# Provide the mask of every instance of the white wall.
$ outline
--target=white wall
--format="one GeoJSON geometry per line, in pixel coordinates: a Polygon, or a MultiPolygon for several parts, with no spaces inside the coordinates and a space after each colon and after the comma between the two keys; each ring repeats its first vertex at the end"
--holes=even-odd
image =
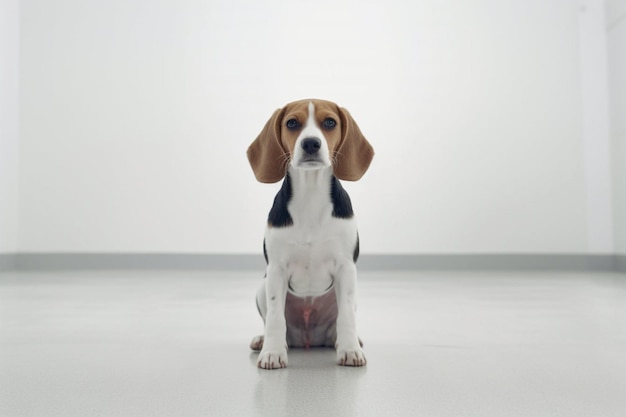
{"type": "Polygon", "coordinates": [[[613,232],[611,174],[611,140],[609,114],[609,90],[607,70],[607,41],[605,4],[604,0],[579,0],[579,46],[582,104],[582,130],[587,208],[587,244],[588,252],[606,254],[613,252],[614,244],[613,232]]]}
{"type": "Polygon", "coordinates": [[[15,253],[17,249],[18,215],[18,151],[19,147],[18,128],[18,86],[19,74],[18,70],[19,44],[19,9],[18,0],[0,0],[0,253],[15,253]]]}
{"type": "Polygon", "coordinates": [[[607,20],[609,63],[609,75],[611,91],[610,98],[612,137],[613,175],[614,225],[615,233],[615,251],[620,254],[626,254],[626,111],[626,0],[607,1],[607,20]]]}
{"type": "Polygon", "coordinates": [[[266,215],[278,185],[256,184],[244,152],[275,108],[286,102],[305,97],[331,98],[350,110],[378,153],[364,181],[347,185],[359,218],[364,253],[478,253],[485,252],[584,253],[611,246],[610,236],[590,237],[591,226],[610,205],[605,199],[589,209],[589,165],[584,138],[578,1],[571,0],[473,0],[360,2],[350,1],[259,2],[250,0],[206,1],[112,0],[104,2],[23,0],[21,11],[21,72],[20,247],[21,251],[259,252],[266,215]]]}

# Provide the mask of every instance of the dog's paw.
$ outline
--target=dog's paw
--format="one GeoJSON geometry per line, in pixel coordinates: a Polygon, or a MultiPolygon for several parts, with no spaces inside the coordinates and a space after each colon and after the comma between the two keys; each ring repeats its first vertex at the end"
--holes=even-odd
{"type": "Polygon", "coordinates": [[[256,351],[261,351],[263,347],[264,341],[264,335],[262,335],[254,337],[250,344],[250,346],[251,350],[256,351]]]}
{"type": "Polygon", "coordinates": [[[279,349],[277,350],[262,350],[259,355],[257,363],[258,367],[264,369],[276,369],[283,368],[287,367],[287,353],[285,349],[279,349]]]}
{"type": "Polygon", "coordinates": [[[337,364],[344,366],[353,366],[357,367],[364,366],[367,362],[363,350],[358,347],[350,349],[345,349],[337,348],[337,364]]]}

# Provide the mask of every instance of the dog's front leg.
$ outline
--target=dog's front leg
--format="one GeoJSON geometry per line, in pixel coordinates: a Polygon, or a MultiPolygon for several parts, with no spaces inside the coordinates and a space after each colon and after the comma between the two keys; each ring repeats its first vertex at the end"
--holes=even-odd
{"type": "Polygon", "coordinates": [[[348,366],[362,366],[366,364],[366,360],[363,350],[361,349],[356,329],[356,294],[357,290],[356,267],[352,262],[341,267],[336,277],[335,287],[338,309],[338,313],[336,325],[337,337],[336,344],[337,358],[338,364],[348,366]]]}
{"type": "Polygon", "coordinates": [[[260,368],[269,369],[283,368],[287,366],[286,322],[285,317],[285,304],[287,288],[287,281],[282,269],[273,267],[268,265],[267,269],[266,286],[266,303],[267,311],[265,319],[265,330],[263,346],[258,358],[257,364],[260,368]]]}

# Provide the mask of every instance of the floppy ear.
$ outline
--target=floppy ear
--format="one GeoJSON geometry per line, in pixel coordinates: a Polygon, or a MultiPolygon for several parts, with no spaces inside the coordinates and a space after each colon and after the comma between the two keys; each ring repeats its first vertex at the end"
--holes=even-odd
{"type": "Polygon", "coordinates": [[[335,155],[334,175],[338,178],[343,180],[354,181],[360,179],[367,170],[371,162],[374,155],[374,151],[372,147],[361,132],[357,124],[345,108],[339,108],[339,113],[342,124],[342,136],[341,141],[335,155]]]}
{"type": "Polygon", "coordinates": [[[247,151],[247,155],[249,162],[258,181],[264,183],[274,183],[282,179],[285,175],[287,167],[285,155],[288,153],[284,148],[281,141],[280,132],[280,125],[283,114],[283,109],[278,109],[267,122],[260,134],[250,146],[247,151]]]}

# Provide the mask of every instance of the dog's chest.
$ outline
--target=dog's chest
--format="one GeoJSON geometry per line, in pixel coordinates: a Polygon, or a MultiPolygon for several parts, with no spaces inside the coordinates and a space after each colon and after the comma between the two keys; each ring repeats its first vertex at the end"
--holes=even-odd
{"type": "Polygon", "coordinates": [[[353,219],[335,216],[336,205],[331,194],[331,186],[314,188],[301,188],[292,192],[286,206],[290,219],[290,226],[276,228],[272,227],[268,228],[266,238],[269,262],[276,264],[285,272],[288,279],[290,291],[297,295],[310,296],[322,294],[331,288],[338,268],[347,257],[351,257],[351,252],[354,248],[356,236],[356,227],[353,219]]]}
{"type": "Polygon", "coordinates": [[[281,238],[276,240],[277,246],[280,250],[281,263],[286,271],[289,282],[289,288],[295,295],[317,295],[323,293],[331,288],[333,283],[333,277],[336,273],[339,258],[346,252],[345,243],[350,233],[349,221],[331,217],[332,207],[326,207],[322,210],[308,212],[301,217],[293,210],[294,226],[284,229],[281,238]]]}

